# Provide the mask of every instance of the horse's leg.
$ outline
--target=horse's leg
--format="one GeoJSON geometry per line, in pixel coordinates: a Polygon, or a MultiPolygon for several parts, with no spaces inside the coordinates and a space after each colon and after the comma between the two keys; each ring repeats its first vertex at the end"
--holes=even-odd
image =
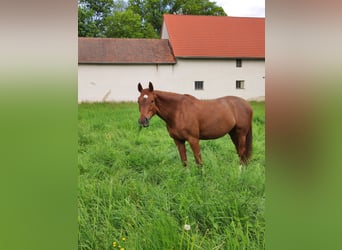
{"type": "Polygon", "coordinates": [[[232,141],[233,141],[234,144],[237,152],[238,152],[239,144],[239,142],[238,137],[236,132],[236,128],[232,129],[229,133],[230,136],[232,141]]]}
{"type": "Polygon", "coordinates": [[[246,157],[246,135],[244,134],[240,134],[239,139],[239,147],[238,152],[240,159],[240,164],[244,165],[247,164],[247,160],[248,160],[246,157]]]}
{"type": "Polygon", "coordinates": [[[200,151],[199,139],[195,138],[191,137],[193,138],[189,138],[188,141],[190,145],[194,155],[195,159],[196,162],[199,167],[202,167],[202,161],[200,151]]]}
{"type": "Polygon", "coordinates": [[[230,136],[234,144],[240,160],[240,165],[244,165],[246,164],[248,159],[247,160],[245,152],[246,150],[246,134],[241,130],[237,128],[235,128],[229,132],[230,136]]]}
{"type": "Polygon", "coordinates": [[[184,167],[188,166],[187,165],[187,158],[186,154],[185,141],[174,139],[174,141],[177,146],[179,153],[180,157],[184,167]]]}

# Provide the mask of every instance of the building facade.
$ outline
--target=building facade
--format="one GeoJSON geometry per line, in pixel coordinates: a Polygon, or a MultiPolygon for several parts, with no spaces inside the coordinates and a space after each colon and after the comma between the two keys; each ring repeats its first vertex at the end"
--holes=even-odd
{"type": "Polygon", "coordinates": [[[146,88],[149,81],[153,82],[156,89],[193,95],[201,99],[210,99],[228,95],[235,95],[250,100],[263,100],[265,96],[265,63],[264,18],[251,18],[173,15],[164,15],[161,39],[128,39],[106,38],[79,38],[78,94],[78,102],[111,101],[136,101],[138,96],[137,85],[140,81],[146,88]]]}

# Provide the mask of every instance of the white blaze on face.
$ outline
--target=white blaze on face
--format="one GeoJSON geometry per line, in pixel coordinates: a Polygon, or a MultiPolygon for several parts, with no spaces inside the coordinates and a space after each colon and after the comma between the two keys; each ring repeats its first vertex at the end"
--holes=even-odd
{"type": "Polygon", "coordinates": [[[149,98],[147,97],[149,96],[145,94],[143,97],[145,99],[149,98]]]}

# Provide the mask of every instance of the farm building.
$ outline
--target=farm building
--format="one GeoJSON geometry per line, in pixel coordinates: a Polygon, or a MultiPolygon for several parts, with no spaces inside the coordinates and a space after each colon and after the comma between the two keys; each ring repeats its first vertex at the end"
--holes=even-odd
{"type": "Polygon", "coordinates": [[[145,88],[149,81],[153,82],[155,89],[190,94],[202,99],[215,98],[226,95],[234,95],[249,99],[264,99],[265,92],[265,18],[232,17],[222,16],[203,16],[173,15],[165,14],[160,39],[91,38],[79,38],[78,43],[78,98],[79,102],[106,101],[136,101],[138,96],[137,85],[140,81],[145,88]]]}

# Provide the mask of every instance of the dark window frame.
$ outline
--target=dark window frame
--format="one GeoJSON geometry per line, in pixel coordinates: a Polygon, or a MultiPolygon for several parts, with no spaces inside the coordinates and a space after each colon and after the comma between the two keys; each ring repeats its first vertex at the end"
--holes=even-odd
{"type": "Polygon", "coordinates": [[[241,68],[242,66],[242,59],[236,59],[236,66],[237,68],[241,68]]]}
{"type": "Polygon", "coordinates": [[[236,80],[236,89],[245,89],[245,80],[236,80]]]}
{"type": "Polygon", "coordinates": [[[194,84],[194,89],[197,90],[204,90],[204,81],[195,81],[194,84]]]}

